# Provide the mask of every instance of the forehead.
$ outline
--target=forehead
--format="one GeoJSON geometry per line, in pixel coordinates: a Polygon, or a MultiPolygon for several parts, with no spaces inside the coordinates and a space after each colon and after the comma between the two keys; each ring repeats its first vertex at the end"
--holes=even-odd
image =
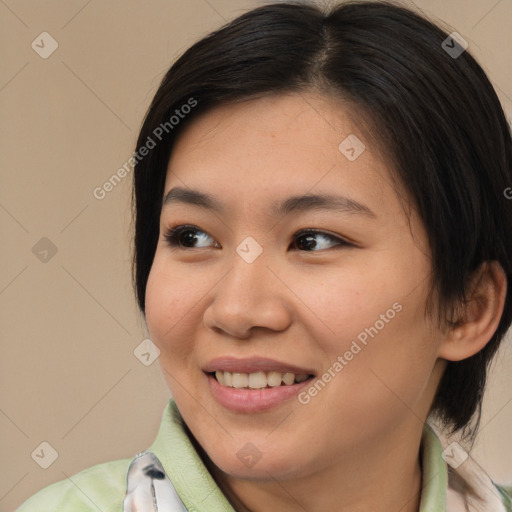
{"type": "Polygon", "coordinates": [[[397,215],[400,209],[389,170],[371,141],[367,139],[353,112],[334,100],[315,94],[300,94],[275,95],[216,107],[193,120],[182,132],[176,141],[169,161],[165,192],[176,186],[193,188],[219,195],[227,203],[242,203],[247,207],[262,208],[288,196],[308,193],[341,194],[367,205],[373,210],[393,210],[397,215]]]}

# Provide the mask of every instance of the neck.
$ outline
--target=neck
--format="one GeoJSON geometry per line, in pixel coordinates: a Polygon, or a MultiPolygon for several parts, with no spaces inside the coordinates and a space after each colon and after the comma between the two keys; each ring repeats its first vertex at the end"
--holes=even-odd
{"type": "Polygon", "coordinates": [[[318,472],[295,479],[279,480],[272,478],[265,480],[241,480],[223,472],[207,457],[203,458],[214,478],[225,495],[237,512],[261,512],[271,510],[279,510],[283,512],[293,512],[297,510],[306,510],[310,512],[319,512],[327,510],[335,510],[339,512],[389,512],[389,510],[399,510],[403,512],[418,512],[421,498],[422,476],[419,442],[422,433],[417,431],[408,436],[394,436],[396,439],[380,440],[372,453],[367,449],[364,454],[359,453],[352,458],[344,458],[343,464],[337,461],[318,472]]]}

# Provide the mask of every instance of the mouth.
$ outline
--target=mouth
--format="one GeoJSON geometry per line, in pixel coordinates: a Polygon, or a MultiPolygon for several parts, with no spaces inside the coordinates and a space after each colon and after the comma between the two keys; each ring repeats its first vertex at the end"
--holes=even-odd
{"type": "Polygon", "coordinates": [[[210,372],[206,372],[211,376],[222,386],[230,388],[241,389],[250,389],[259,390],[267,388],[274,388],[287,386],[291,386],[302,383],[314,377],[314,375],[305,373],[299,373],[271,371],[267,372],[260,371],[251,373],[232,372],[228,371],[217,370],[210,372]]]}
{"type": "Polygon", "coordinates": [[[293,399],[306,387],[310,385],[310,381],[316,376],[311,368],[295,365],[288,362],[257,356],[246,358],[238,358],[230,356],[222,356],[209,361],[202,369],[207,379],[209,391],[216,402],[226,409],[236,413],[262,413],[291,404],[293,399]]]}

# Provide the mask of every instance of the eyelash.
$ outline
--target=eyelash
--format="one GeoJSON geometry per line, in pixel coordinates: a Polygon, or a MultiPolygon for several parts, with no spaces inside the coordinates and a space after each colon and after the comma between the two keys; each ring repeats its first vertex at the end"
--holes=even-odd
{"type": "MultiPolygon", "coordinates": [[[[180,243],[180,236],[186,232],[203,233],[213,239],[210,235],[196,226],[190,225],[179,225],[167,230],[164,235],[164,238],[168,245],[175,248],[187,250],[188,249],[199,249],[205,247],[189,247],[185,246],[180,243]]],[[[352,244],[341,238],[324,231],[312,229],[307,229],[299,230],[294,236],[294,240],[291,244],[295,245],[298,238],[309,235],[311,236],[320,235],[336,242],[335,246],[324,250],[335,249],[338,247],[351,247],[352,244]]],[[[318,251],[306,251],[303,252],[320,252],[318,251]]]]}

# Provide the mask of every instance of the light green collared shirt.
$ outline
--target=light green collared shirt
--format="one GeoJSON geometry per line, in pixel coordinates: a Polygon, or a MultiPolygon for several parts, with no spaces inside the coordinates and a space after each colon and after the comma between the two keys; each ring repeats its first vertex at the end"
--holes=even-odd
{"type": "MultiPolygon", "coordinates": [[[[183,424],[183,420],[172,398],[164,410],[158,434],[154,442],[148,450],[157,456],[174,488],[187,510],[197,512],[235,512],[205,466],[186,433],[183,424]]],[[[43,488],[19,507],[15,512],[123,512],[123,503],[127,490],[127,472],[133,457],[99,464],[86,469],[65,480],[60,481],[43,488]]],[[[421,500],[419,512],[446,512],[448,477],[448,467],[442,456],[442,445],[436,434],[428,424],[424,426],[421,444],[423,481],[421,500]]],[[[497,488],[496,494],[500,496],[504,504],[504,511],[512,511],[511,498],[511,489],[497,488]]]]}

